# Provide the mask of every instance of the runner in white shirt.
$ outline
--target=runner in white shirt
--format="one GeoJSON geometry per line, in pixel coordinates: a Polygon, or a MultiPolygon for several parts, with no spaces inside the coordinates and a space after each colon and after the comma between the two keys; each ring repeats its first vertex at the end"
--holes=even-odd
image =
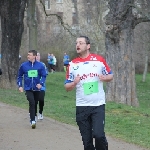
{"type": "Polygon", "coordinates": [[[105,60],[102,56],[95,54],[90,54],[90,41],[88,37],[84,36],[79,36],[81,37],[77,38],[76,45],[76,50],[79,55],[79,57],[73,60],[69,63],[69,66],[66,75],[65,87],[67,91],[70,91],[76,88],[76,121],[79,127],[80,132],[82,137],[84,148],[84,150],[108,150],[108,143],[106,139],[104,130],[105,118],[105,93],[103,89],[103,82],[108,82],[112,80],[113,79],[113,75],[110,69],[105,60]],[[93,138],[95,138],[95,144],[93,144],[93,138]]]}

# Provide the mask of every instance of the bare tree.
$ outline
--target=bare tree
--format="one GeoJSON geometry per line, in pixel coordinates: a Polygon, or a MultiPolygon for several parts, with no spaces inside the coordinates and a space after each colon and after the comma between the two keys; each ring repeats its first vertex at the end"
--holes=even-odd
{"type": "Polygon", "coordinates": [[[37,50],[37,28],[36,13],[36,0],[27,0],[27,5],[28,3],[27,8],[27,24],[29,28],[29,48],[30,50],[33,49],[37,50]]]}
{"type": "Polygon", "coordinates": [[[144,45],[143,43],[144,47],[143,45],[145,53],[144,57],[145,55],[144,68],[143,73],[143,77],[142,81],[145,82],[147,73],[148,71],[148,65],[149,55],[148,55],[150,51],[150,45],[149,41],[150,37],[150,33],[149,30],[145,30],[145,33],[143,34],[144,38],[143,42],[144,40],[144,45]]]}
{"type": "Polygon", "coordinates": [[[91,50],[94,52],[104,54],[105,50],[105,38],[104,29],[103,14],[104,10],[105,12],[106,6],[106,2],[105,2],[102,0],[81,0],[83,1],[78,1],[78,8],[77,10],[80,17],[78,17],[80,24],[80,29],[79,33],[85,35],[90,36],[91,40],[91,46],[92,46],[91,50]]]}
{"type": "MultiPolygon", "coordinates": [[[[143,26],[144,32],[142,36],[139,37],[142,38],[142,44],[141,44],[143,48],[142,48],[145,53],[144,58],[145,56],[144,61],[145,59],[144,63],[144,67],[142,68],[144,68],[143,72],[143,76],[142,81],[145,82],[148,69],[148,54],[150,50],[150,46],[149,42],[150,36],[149,27],[148,29],[149,25],[150,24],[144,24],[143,26]]],[[[137,0],[136,3],[140,5],[139,6],[138,10],[143,14],[143,13],[146,14],[147,17],[150,18],[150,15],[148,14],[148,10],[150,7],[150,1],[146,0],[137,0]]]]}
{"type": "Polygon", "coordinates": [[[24,12],[26,5],[26,0],[18,0],[14,1],[6,0],[1,0],[0,3],[0,13],[1,19],[2,35],[1,54],[2,54],[1,67],[2,65],[3,74],[0,81],[0,87],[3,88],[9,88],[16,87],[16,76],[18,68],[19,62],[19,51],[21,43],[21,39],[24,25],[23,27],[24,12]]]}
{"type": "Polygon", "coordinates": [[[114,79],[111,83],[107,84],[107,100],[112,101],[112,100],[117,102],[126,104],[134,106],[139,106],[136,93],[135,72],[135,68],[133,58],[133,43],[134,39],[133,30],[138,23],[150,21],[150,18],[144,13],[138,9],[139,8],[135,5],[134,0],[110,0],[108,4],[109,6],[109,12],[106,18],[107,29],[106,32],[106,58],[112,69],[114,74],[114,79]],[[133,7],[137,11],[135,14],[133,11],[133,7]]]}

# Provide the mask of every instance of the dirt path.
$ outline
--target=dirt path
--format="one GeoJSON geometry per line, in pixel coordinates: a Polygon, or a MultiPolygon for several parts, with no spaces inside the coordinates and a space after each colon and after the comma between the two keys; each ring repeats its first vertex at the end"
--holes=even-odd
{"type": "MultiPolygon", "coordinates": [[[[26,110],[12,106],[4,104],[5,103],[0,103],[0,150],[83,150],[83,146],[81,140],[81,139],[78,128],[69,125],[63,124],[54,120],[45,117],[43,121],[39,121],[38,120],[36,129],[31,129],[29,122],[28,112],[26,110]]],[[[108,138],[109,146],[109,150],[147,150],[131,144],[130,144],[114,139],[110,137],[106,137],[108,138]]]]}

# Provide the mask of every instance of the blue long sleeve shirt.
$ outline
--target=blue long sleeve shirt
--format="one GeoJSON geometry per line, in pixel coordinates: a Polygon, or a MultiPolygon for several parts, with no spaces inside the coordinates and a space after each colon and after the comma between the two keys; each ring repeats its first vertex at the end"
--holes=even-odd
{"type": "Polygon", "coordinates": [[[24,90],[28,90],[39,91],[39,89],[35,86],[38,84],[42,84],[40,85],[44,86],[46,78],[46,71],[44,65],[40,62],[36,61],[33,63],[29,61],[25,61],[27,62],[22,63],[19,69],[18,75],[17,82],[18,87],[23,87],[24,85],[24,90]],[[22,83],[23,81],[24,79],[24,83],[22,83]]]}

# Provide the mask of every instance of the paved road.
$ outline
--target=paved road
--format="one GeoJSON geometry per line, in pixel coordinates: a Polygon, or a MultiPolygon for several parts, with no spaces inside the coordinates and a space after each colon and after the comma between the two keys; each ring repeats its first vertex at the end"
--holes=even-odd
{"type": "MultiPolygon", "coordinates": [[[[35,129],[31,129],[29,122],[28,112],[26,110],[16,107],[4,104],[5,103],[0,103],[0,150],[83,150],[83,146],[81,140],[81,139],[78,128],[58,122],[52,119],[48,118],[45,117],[43,121],[38,121],[37,124],[37,128],[35,129]]],[[[124,142],[110,137],[107,137],[109,142],[109,150],[147,150],[131,144],[129,144],[124,142]]]]}

